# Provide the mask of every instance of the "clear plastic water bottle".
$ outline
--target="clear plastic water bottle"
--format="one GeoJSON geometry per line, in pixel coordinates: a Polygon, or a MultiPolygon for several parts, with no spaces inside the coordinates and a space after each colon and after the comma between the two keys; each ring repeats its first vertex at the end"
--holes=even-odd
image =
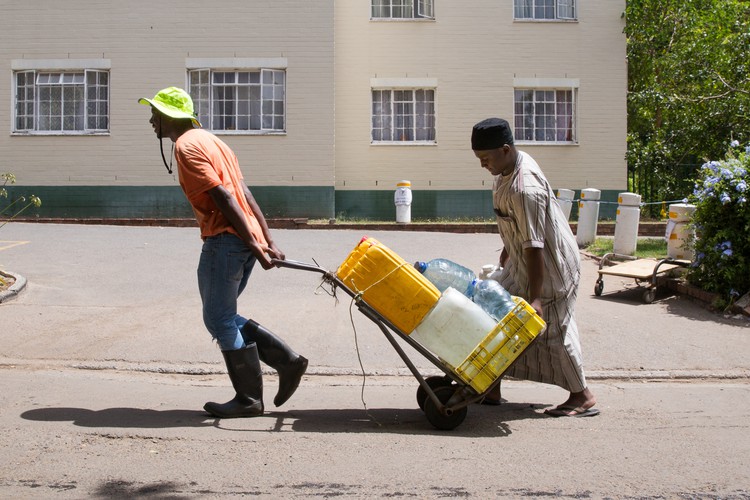
{"type": "Polygon", "coordinates": [[[497,270],[497,266],[493,264],[485,264],[487,265],[483,265],[481,270],[478,276],[478,279],[483,280],[488,279],[492,273],[496,271],[497,270]]]}
{"type": "Polygon", "coordinates": [[[476,303],[498,322],[502,320],[515,306],[512,296],[495,280],[488,279],[476,282],[474,289],[473,301],[476,303]]]}
{"type": "Polygon", "coordinates": [[[442,293],[449,287],[453,288],[470,298],[473,296],[474,283],[477,278],[475,273],[469,269],[447,259],[439,258],[426,262],[418,261],[413,266],[418,270],[442,293]]]}
{"type": "Polygon", "coordinates": [[[485,264],[482,268],[478,276],[478,280],[492,279],[496,281],[500,281],[499,278],[504,268],[493,264],[485,264]]]}

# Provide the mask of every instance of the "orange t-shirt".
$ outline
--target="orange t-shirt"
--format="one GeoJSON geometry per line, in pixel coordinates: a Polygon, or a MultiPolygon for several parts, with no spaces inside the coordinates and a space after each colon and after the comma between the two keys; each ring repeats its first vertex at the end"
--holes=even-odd
{"type": "Polygon", "coordinates": [[[267,245],[260,224],[250,208],[244,193],[243,178],[236,156],[229,146],[214,135],[202,129],[192,129],[182,134],[175,143],[175,157],[178,163],[179,181],[184,192],[193,209],[199,225],[202,239],[225,232],[238,234],[207,193],[207,191],[219,185],[223,186],[236,200],[245,216],[253,236],[260,245],[267,245]]]}

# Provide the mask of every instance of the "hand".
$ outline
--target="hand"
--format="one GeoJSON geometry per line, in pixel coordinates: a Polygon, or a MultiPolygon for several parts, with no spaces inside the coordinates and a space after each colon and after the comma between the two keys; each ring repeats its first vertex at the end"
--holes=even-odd
{"type": "Polygon", "coordinates": [[[537,298],[530,303],[530,305],[536,312],[539,316],[542,316],[542,303],[540,298],[537,298]]]}
{"type": "Polygon", "coordinates": [[[284,252],[279,249],[272,241],[267,249],[267,252],[272,259],[283,260],[285,260],[285,256],[284,252]]]}
{"type": "Polygon", "coordinates": [[[278,266],[276,262],[285,260],[285,255],[274,243],[270,243],[268,246],[264,245],[261,246],[261,254],[263,258],[258,257],[258,260],[263,268],[266,270],[268,270],[278,266]]]}
{"type": "Polygon", "coordinates": [[[256,259],[260,264],[264,270],[268,270],[273,268],[276,267],[273,261],[274,259],[269,258],[266,254],[267,253],[261,253],[260,256],[256,256],[256,259]]]}

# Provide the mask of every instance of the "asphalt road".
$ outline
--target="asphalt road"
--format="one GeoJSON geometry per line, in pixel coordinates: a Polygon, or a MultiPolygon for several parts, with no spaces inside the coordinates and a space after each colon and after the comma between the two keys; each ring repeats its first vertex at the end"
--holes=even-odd
{"type": "MultiPolygon", "coordinates": [[[[540,412],[566,398],[563,389],[520,381],[503,382],[507,403],[499,407],[472,406],[464,423],[450,433],[433,429],[415,403],[416,382],[378,328],[355,309],[346,295],[329,296],[317,274],[287,269],[256,270],[241,303],[242,310],[282,336],[310,360],[309,372],[295,396],[281,409],[271,406],[276,380],[272,372],[266,373],[267,415],[253,419],[215,421],[200,410],[206,400],[228,400],[232,394],[218,350],[202,326],[195,273],[200,247],[197,229],[13,223],[0,231],[0,268],[23,275],[29,282],[17,297],[0,305],[0,498],[223,498],[246,497],[443,498],[750,498],[750,436],[747,416],[750,411],[750,322],[713,313],[688,299],[662,290],[653,304],[645,305],[627,281],[608,277],[603,297],[593,296],[598,264],[585,258],[577,311],[588,377],[602,415],[585,419],[553,419],[540,412]]],[[[445,257],[475,269],[498,259],[498,235],[336,230],[276,230],[274,236],[289,258],[335,269],[364,234],[376,237],[408,261],[445,257]]],[[[407,353],[424,375],[438,370],[407,346],[407,353]]]]}

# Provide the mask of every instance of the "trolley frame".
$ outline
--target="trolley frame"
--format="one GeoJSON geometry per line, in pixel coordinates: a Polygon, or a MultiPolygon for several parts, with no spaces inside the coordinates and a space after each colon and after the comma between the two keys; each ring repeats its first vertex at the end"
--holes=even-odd
{"type": "MultiPolygon", "coordinates": [[[[479,393],[454,373],[453,369],[405,333],[401,331],[363,300],[357,292],[351,290],[333,273],[317,265],[289,260],[279,260],[273,259],[274,266],[313,272],[323,275],[323,280],[333,286],[344,290],[355,302],[361,313],[376,324],[409,369],[419,384],[417,394],[418,404],[424,411],[431,424],[440,430],[451,430],[461,424],[465,418],[469,405],[481,400],[501,382],[502,374],[483,392],[479,393]],[[444,373],[444,377],[424,377],[395,338],[393,333],[408,344],[444,373]],[[426,395],[426,400],[422,401],[421,391],[426,395]],[[442,389],[446,387],[454,389],[450,392],[442,389]]],[[[503,373],[513,364],[512,362],[503,373]]]]}

